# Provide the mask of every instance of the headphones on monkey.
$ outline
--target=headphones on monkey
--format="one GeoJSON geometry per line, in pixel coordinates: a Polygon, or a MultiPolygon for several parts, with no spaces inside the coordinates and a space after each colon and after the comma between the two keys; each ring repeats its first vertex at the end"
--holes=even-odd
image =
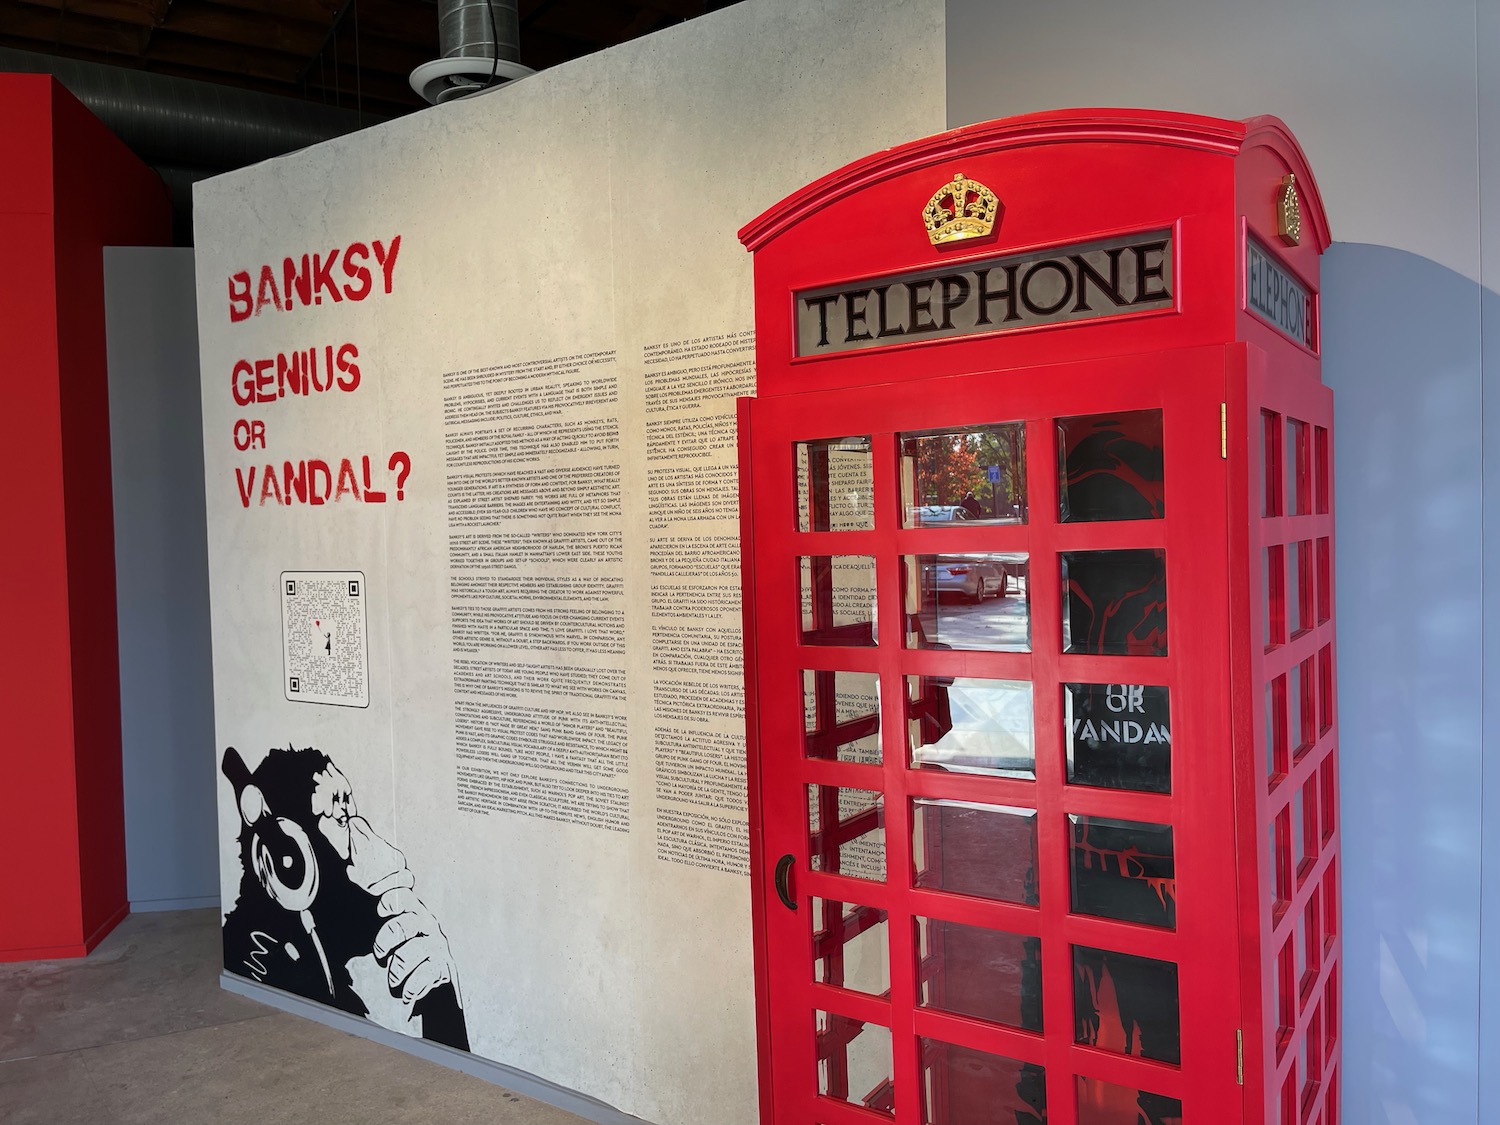
{"type": "Polygon", "coordinates": [[[222,771],[235,790],[237,807],[243,824],[252,832],[249,853],[255,877],[270,899],[279,906],[298,915],[319,956],[330,993],[334,991],[331,971],[311,913],[319,885],[319,871],[311,843],[304,829],[294,821],[275,815],[269,807],[261,790],[253,781],[252,773],[235,748],[229,747],[224,754],[222,771]]]}

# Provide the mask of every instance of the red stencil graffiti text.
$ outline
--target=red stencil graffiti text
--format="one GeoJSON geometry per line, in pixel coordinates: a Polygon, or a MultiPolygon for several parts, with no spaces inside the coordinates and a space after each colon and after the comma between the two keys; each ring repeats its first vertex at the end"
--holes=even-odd
{"type": "Polygon", "coordinates": [[[270,308],[276,311],[290,311],[298,307],[319,306],[327,299],[331,304],[362,301],[376,291],[374,273],[370,265],[371,257],[379,273],[385,295],[392,293],[393,275],[401,244],[400,234],[392,238],[388,247],[378,238],[367,244],[356,240],[347,247],[285,257],[278,268],[270,263],[260,265],[257,271],[241,270],[227,276],[230,322],[241,322],[270,308]]]}
{"type": "Polygon", "coordinates": [[[386,503],[390,492],[394,492],[393,501],[405,500],[405,487],[412,468],[410,455],[403,451],[395,451],[386,459],[384,475],[372,467],[372,458],[368,455],[334,461],[314,458],[270,464],[235,468],[239,499],[247,510],[258,497],[258,506],[322,505],[341,502],[386,503]]]}

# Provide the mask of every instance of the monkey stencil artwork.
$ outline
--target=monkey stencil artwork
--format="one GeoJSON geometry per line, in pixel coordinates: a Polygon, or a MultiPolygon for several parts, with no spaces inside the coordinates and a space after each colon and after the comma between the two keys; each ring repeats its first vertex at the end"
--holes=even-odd
{"type": "Polygon", "coordinates": [[[415,880],[402,853],[378,835],[358,812],[351,784],[329,758],[317,749],[273,749],[253,772],[233,747],[225,751],[221,769],[233,787],[241,822],[239,846],[242,873],[238,896],[222,927],[227,971],[368,1018],[384,1026],[467,1051],[469,1043],[459,984],[446,937],[436,919],[415,893],[415,880]]]}

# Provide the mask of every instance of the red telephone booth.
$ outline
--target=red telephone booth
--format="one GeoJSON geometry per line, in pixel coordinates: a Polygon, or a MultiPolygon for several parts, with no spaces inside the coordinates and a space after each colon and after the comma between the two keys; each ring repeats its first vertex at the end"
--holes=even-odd
{"type": "Polygon", "coordinates": [[[763,1121],[777,1125],[1224,1125],[1228,1122],[1337,1125],[1340,1056],[1331,394],[1320,382],[1318,264],[1329,233],[1314,181],[1295,139],[1272,117],[1235,122],[1174,113],[1098,110],[1047,113],[977,125],[882,152],[836,172],[782,202],[740,232],[755,257],[758,396],[740,409],[748,715],[763,1121]]]}

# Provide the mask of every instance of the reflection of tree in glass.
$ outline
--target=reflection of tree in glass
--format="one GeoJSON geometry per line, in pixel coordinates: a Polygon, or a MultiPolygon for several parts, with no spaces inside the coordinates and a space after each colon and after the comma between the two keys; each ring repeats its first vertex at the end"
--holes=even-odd
{"type": "Polygon", "coordinates": [[[1011,515],[1013,505],[1025,502],[1021,482],[1023,459],[1018,425],[923,436],[906,440],[903,454],[913,460],[915,476],[915,504],[944,506],[957,505],[967,492],[973,492],[980,502],[987,517],[1011,515]],[[988,470],[992,466],[998,467],[998,481],[990,482],[988,470]]]}
{"type": "Polygon", "coordinates": [[[981,467],[998,466],[999,481],[990,485],[987,472],[982,490],[976,490],[976,495],[988,501],[987,507],[997,516],[1009,515],[1014,508],[1024,507],[1025,501],[1023,469],[1024,456],[1021,426],[1017,424],[980,431],[968,436],[981,467]]]}

